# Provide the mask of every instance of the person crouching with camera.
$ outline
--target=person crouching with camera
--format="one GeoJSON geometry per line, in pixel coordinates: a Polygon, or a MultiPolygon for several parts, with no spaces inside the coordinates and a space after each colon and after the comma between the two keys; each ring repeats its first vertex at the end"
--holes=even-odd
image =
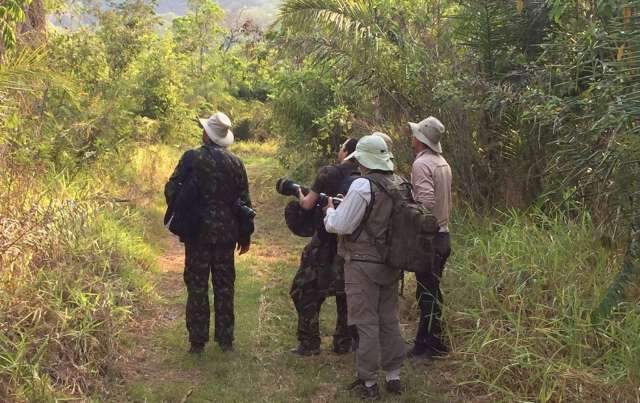
{"type": "Polygon", "coordinates": [[[385,141],[377,136],[369,135],[359,140],[355,152],[348,156],[347,160],[357,159],[363,176],[353,182],[346,196],[336,209],[330,198],[324,221],[326,231],[341,235],[339,253],[345,258],[345,287],[347,298],[349,324],[357,327],[359,343],[356,353],[357,380],[348,387],[363,399],[376,400],[381,397],[377,384],[378,372],[380,368],[385,372],[387,392],[401,395],[400,370],[405,357],[405,344],[400,331],[398,308],[398,291],[401,272],[385,265],[380,246],[384,241],[393,207],[393,200],[383,189],[399,188],[404,181],[393,173],[394,166],[385,141]]]}
{"type": "MultiPolygon", "coordinates": [[[[343,261],[337,258],[337,237],[325,231],[320,217],[316,230],[310,242],[303,250],[300,265],[292,283],[290,294],[298,314],[297,338],[300,344],[290,352],[300,356],[319,355],[321,341],[319,327],[320,309],[327,296],[335,295],[336,299],[337,316],[332,351],[337,354],[345,354],[351,351],[355,331],[348,328],[346,299],[344,288],[343,261]]],[[[346,194],[351,183],[359,174],[357,165],[350,161],[345,161],[345,157],[354,151],[357,139],[347,139],[338,152],[338,164],[325,166],[321,168],[309,192],[305,196],[301,190],[298,196],[301,208],[310,211],[316,209],[322,195],[335,196],[339,194],[346,194]]]]}

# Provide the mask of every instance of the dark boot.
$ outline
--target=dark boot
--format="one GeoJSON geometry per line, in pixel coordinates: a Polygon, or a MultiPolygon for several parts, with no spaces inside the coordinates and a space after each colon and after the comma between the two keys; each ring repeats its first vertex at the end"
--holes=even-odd
{"type": "Polygon", "coordinates": [[[191,354],[202,354],[204,350],[204,346],[206,346],[202,343],[191,343],[191,346],[189,350],[187,351],[191,354]]]}
{"type": "Polygon", "coordinates": [[[390,393],[396,395],[401,395],[402,393],[402,386],[400,381],[399,379],[397,380],[393,380],[387,381],[385,385],[385,389],[390,393]]]}
{"type": "Polygon", "coordinates": [[[232,344],[230,343],[219,343],[219,346],[222,352],[230,352],[234,351],[234,348],[232,344]]]}
{"type": "Polygon", "coordinates": [[[431,345],[427,345],[416,343],[407,353],[407,358],[414,359],[432,359],[438,357],[443,357],[447,355],[448,348],[443,344],[439,342],[436,348],[431,345]]]}
{"type": "Polygon", "coordinates": [[[290,351],[292,354],[297,355],[302,357],[306,357],[310,356],[319,355],[321,351],[319,347],[317,348],[307,348],[301,345],[298,346],[298,347],[291,350],[290,351]]]}
{"type": "Polygon", "coordinates": [[[357,380],[348,385],[347,388],[349,390],[358,397],[363,400],[374,401],[381,400],[381,396],[377,384],[372,385],[374,386],[367,387],[364,381],[358,378],[357,380]]]}

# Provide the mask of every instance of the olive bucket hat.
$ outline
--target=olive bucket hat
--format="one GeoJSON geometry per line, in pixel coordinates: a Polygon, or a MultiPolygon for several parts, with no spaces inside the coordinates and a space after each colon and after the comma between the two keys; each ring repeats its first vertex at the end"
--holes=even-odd
{"type": "Polygon", "coordinates": [[[386,143],[381,137],[374,135],[369,135],[363,137],[358,141],[355,152],[344,158],[347,160],[354,158],[358,161],[358,163],[366,168],[373,170],[392,171],[394,170],[394,165],[386,143]]]}
{"type": "Polygon", "coordinates": [[[434,151],[441,154],[442,153],[441,140],[445,132],[445,127],[436,117],[431,116],[418,123],[414,123],[410,122],[408,123],[411,129],[413,135],[416,139],[430,147],[434,151]]]}

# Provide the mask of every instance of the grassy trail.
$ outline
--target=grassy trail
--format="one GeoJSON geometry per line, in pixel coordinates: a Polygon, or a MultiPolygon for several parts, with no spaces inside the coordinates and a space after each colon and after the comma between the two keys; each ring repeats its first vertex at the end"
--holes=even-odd
{"type": "MultiPolygon", "coordinates": [[[[223,354],[214,343],[209,343],[201,358],[187,354],[188,343],[184,322],[185,290],[182,279],[183,261],[183,246],[167,233],[161,241],[166,251],[160,260],[157,290],[161,297],[157,306],[152,307],[139,323],[131,340],[132,355],[126,371],[122,400],[140,402],[346,402],[353,399],[342,387],[354,377],[353,355],[337,356],[329,351],[335,319],[335,304],[330,298],[323,307],[321,326],[324,351],[319,357],[300,359],[287,352],[295,345],[296,314],[287,292],[305,241],[290,234],[283,222],[282,208],[286,200],[272,191],[275,179],[283,173],[269,147],[239,146],[235,151],[245,160],[252,187],[252,196],[259,214],[252,252],[236,260],[237,273],[236,288],[236,331],[235,352],[223,354]]],[[[436,367],[449,364],[407,366],[405,371],[408,390],[401,398],[387,400],[407,402],[456,400],[453,396],[446,394],[444,386],[449,378],[445,369],[436,367]]]]}

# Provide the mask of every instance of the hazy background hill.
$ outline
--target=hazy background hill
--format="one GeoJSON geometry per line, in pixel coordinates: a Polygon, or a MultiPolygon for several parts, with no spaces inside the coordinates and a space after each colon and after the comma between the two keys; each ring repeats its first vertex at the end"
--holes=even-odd
{"type": "MultiPolygon", "coordinates": [[[[275,16],[277,8],[281,1],[279,0],[217,0],[218,4],[226,11],[228,16],[232,18],[242,12],[243,17],[254,19],[257,23],[264,24],[270,22],[275,16]]],[[[159,14],[170,16],[172,14],[177,16],[184,15],[187,9],[187,0],[159,0],[157,10],[159,14]]]]}

